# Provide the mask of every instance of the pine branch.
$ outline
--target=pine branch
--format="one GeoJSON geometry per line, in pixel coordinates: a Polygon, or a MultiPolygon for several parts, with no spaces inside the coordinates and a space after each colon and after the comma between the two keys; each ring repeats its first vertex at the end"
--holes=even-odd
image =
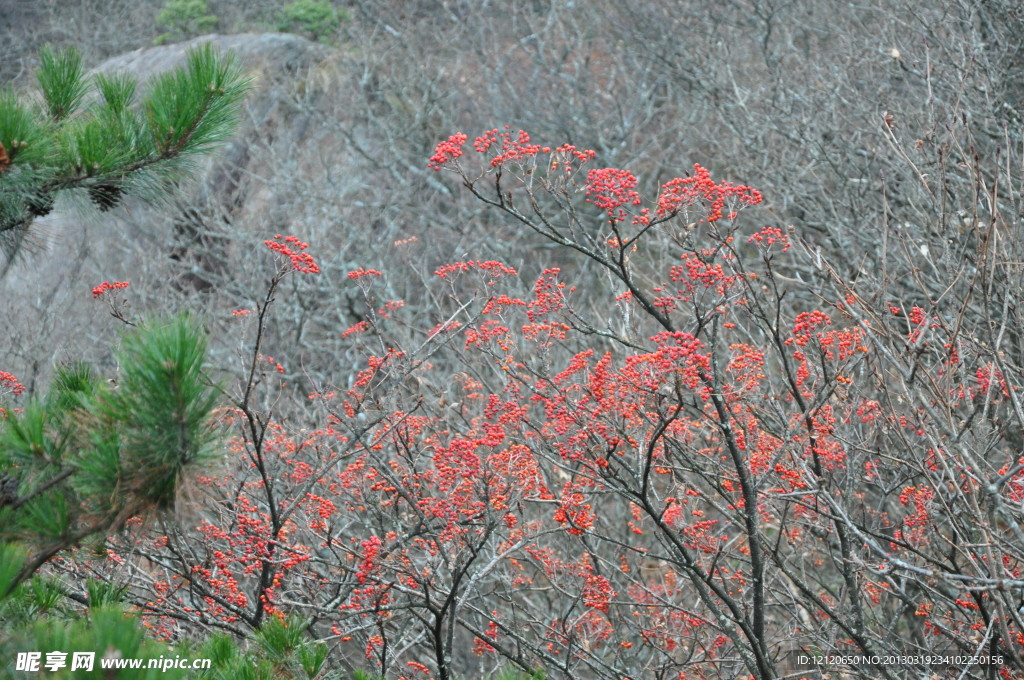
{"type": "Polygon", "coordinates": [[[126,194],[157,202],[169,196],[196,157],[211,152],[230,138],[237,124],[240,105],[250,85],[235,60],[218,56],[209,44],[189,52],[185,65],[159,77],[141,104],[135,105],[136,81],[126,76],[97,76],[93,83],[100,96],[83,110],[81,106],[89,87],[82,73],[81,60],[73,50],[56,53],[45,51],[37,75],[45,106],[41,108],[24,103],[9,91],[0,91],[0,244],[10,260],[15,254],[34,220],[49,213],[59,195],[83,188],[100,212],[117,207],[126,194]]]}

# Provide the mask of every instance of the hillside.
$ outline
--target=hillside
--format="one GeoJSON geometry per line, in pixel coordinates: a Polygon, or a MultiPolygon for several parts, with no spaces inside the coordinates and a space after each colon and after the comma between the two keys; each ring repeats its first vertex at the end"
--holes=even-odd
{"type": "MultiPolygon", "coordinates": [[[[38,217],[0,282],[7,341],[0,344],[0,551],[28,550],[42,568],[0,571],[0,615],[26,645],[35,610],[58,629],[101,601],[126,609],[147,628],[147,654],[213,658],[214,668],[180,677],[551,678],[1024,677],[1024,403],[1024,237],[1024,17],[1015,3],[983,0],[889,3],[438,1],[92,3],[8,3],[0,31],[21,56],[0,66],[18,96],[32,98],[38,43],[79,44],[92,74],[131,74],[144,90],[203,44],[237,60],[250,84],[233,137],[182,171],[168,199],[99,205],[83,187],[63,192],[51,214],[38,217]],[[51,611],[40,604],[51,588],[63,598],[51,611]]],[[[85,618],[75,636],[100,628],[85,618]]]]}

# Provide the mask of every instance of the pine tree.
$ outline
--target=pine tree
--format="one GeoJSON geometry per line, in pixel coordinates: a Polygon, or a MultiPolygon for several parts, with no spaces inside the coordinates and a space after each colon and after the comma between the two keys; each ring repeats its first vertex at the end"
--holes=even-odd
{"type": "Polygon", "coordinates": [[[208,45],[190,51],[185,66],[158,77],[140,102],[137,97],[137,81],[125,75],[86,76],[80,55],[73,49],[61,51],[42,49],[37,78],[40,95],[38,102],[17,95],[10,89],[0,90],[0,247],[9,258],[17,253],[33,220],[50,212],[59,195],[87,198],[98,211],[112,210],[129,194],[153,201],[168,197],[199,155],[209,152],[231,135],[238,117],[238,108],[249,86],[235,60],[221,57],[208,45]]]}
{"type": "Polygon", "coordinates": [[[203,371],[206,339],[201,328],[186,316],[167,321],[157,321],[124,337],[118,357],[121,373],[116,387],[98,379],[88,365],[78,363],[60,368],[46,397],[29,402],[20,413],[9,413],[0,430],[0,475],[9,491],[0,507],[0,547],[7,541],[29,551],[20,569],[0,591],[2,598],[58,552],[91,540],[101,546],[107,535],[121,529],[129,518],[169,507],[173,503],[180,479],[188,467],[212,453],[218,437],[213,418],[217,395],[203,371]]]}
{"type": "MultiPolygon", "coordinates": [[[[48,394],[0,423],[0,542],[14,542],[29,549],[24,565],[0,592],[2,598],[52,556],[89,538],[102,540],[132,516],[171,504],[183,469],[206,453],[211,443],[210,416],[216,401],[202,372],[205,338],[194,322],[183,318],[155,323],[123,340],[121,385],[115,390],[97,381],[88,365],[74,364],[60,369],[48,394]]],[[[41,98],[35,103],[18,98],[11,90],[0,91],[0,246],[11,258],[18,250],[33,219],[48,213],[61,193],[86,196],[99,211],[111,210],[129,193],[152,200],[168,198],[198,155],[211,151],[231,135],[248,85],[235,60],[218,56],[208,44],[189,52],[184,66],[156,78],[144,99],[136,101],[137,82],[123,75],[93,77],[94,96],[77,51],[43,49],[37,77],[41,98]]]]}
{"type": "MultiPolygon", "coordinates": [[[[207,677],[217,677],[221,666],[255,666],[258,660],[242,654],[234,645],[215,640],[200,649],[177,648],[146,638],[138,619],[126,610],[126,588],[100,581],[88,583],[86,599],[72,594],[54,571],[38,569],[64,550],[86,545],[102,555],[107,536],[124,528],[131,518],[149,519],[173,503],[185,473],[216,452],[221,432],[215,417],[218,391],[204,373],[205,333],[193,319],[185,316],[153,321],[124,335],[117,358],[120,374],[116,385],[100,379],[88,365],[80,363],[60,367],[47,395],[30,401],[21,409],[0,410],[0,623],[0,677],[14,677],[17,655],[36,654],[36,664],[55,652],[59,664],[52,677],[94,677],[95,672],[73,669],[67,658],[75,652],[148,660],[200,657],[217,660],[207,677]]],[[[177,669],[158,667],[103,677],[200,677],[177,669]]],[[[297,663],[309,657],[321,665],[326,654],[302,645],[297,663]]]]}
{"type": "MultiPolygon", "coordinates": [[[[200,461],[215,454],[221,435],[215,418],[218,390],[204,373],[205,333],[196,321],[185,316],[145,322],[122,338],[117,359],[120,370],[116,386],[100,379],[88,364],[78,363],[60,367],[47,394],[27,401],[22,409],[0,408],[0,622],[0,675],[13,672],[15,652],[26,650],[115,652],[123,657],[154,659],[174,651],[162,643],[145,640],[136,619],[125,614],[123,589],[100,583],[90,584],[88,599],[75,598],[54,573],[39,568],[64,550],[84,546],[103,552],[106,537],[124,528],[131,518],[150,518],[174,504],[183,477],[200,461]],[[80,605],[89,606],[83,619],[80,605]]],[[[40,96],[36,101],[0,89],[0,249],[10,261],[17,254],[34,219],[50,213],[58,197],[76,198],[101,213],[117,207],[127,194],[154,201],[170,198],[199,155],[212,151],[232,134],[247,83],[234,59],[220,57],[208,46],[189,52],[185,66],[157,78],[143,99],[137,99],[137,82],[124,75],[86,77],[78,52],[43,50],[37,77],[40,96]]],[[[131,677],[165,677],[159,670],[133,671],[131,677]]],[[[56,677],[85,677],[66,666],[56,677]]],[[[186,677],[172,670],[170,677],[186,677]]]]}

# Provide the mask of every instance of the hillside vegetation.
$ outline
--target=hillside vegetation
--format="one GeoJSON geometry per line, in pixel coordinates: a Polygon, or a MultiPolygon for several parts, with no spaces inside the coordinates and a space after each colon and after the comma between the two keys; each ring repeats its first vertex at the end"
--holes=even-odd
{"type": "MultiPolygon", "coordinates": [[[[128,611],[148,630],[136,656],[212,657],[214,668],[182,677],[434,677],[661,678],[906,677],[1024,677],[1024,401],[1023,276],[1024,12],[1012,1],[740,3],[400,0],[74,2],[7,2],[0,33],[13,56],[0,64],[10,100],[53,103],[36,69],[73,44],[90,75],[138,79],[140,96],[114,125],[109,94],[84,96],[74,114],[39,109],[58,159],[85,157],[80,131],[148,156],[106,156],[76,174],[9,153],[23,148],[0,127],[0,186],[13,210],[0,305],[8,329],[0,358],[0,536],[13,569],[0,570],[0,608],[13,634],[1,660],[55,637],[63,620],[128,611]],[[140,158],[169,158],[183,126],[162,127],[147,94],[197,53],[225,55],[241,68],[230,129],[150,183],[131,174],[140,158]],[[172,141],[146,147],[151,128],[172,141]],[[52,629],[31,629],[39,611],[52,629]]],[[[95,623],[68,633],[84,649],[95,623]]]]}

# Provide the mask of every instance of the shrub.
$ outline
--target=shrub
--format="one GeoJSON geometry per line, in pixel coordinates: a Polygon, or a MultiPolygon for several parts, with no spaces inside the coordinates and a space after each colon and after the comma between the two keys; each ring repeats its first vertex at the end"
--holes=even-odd
{"type": "Polygon", "coordinates": [[[159,13],[156,21],[158,26],[166,31],[155,40],[156,44],[182,40],[197,35],[206,33],[213,29],[218,23],[218,17],[209,13],[207,0],[168,0],[159,13]]]}
{"type": "MultiPolygon", "coordinates": [[[[717,179],[701,165],[645,194],[642,182],[627,169],[595,167],[595,151],[534,143],[526,132],[491,130],[473,140],[459,133],[438,144],[428,165],[451,173],[480,202],[607,273],[610,285],[592,284],[604,307],[586,306],[564,272],[552,267],[526,281],[510,264],[485,259],[450,262],[433,271],[431,324],[408,323],[402,303],[386,298],[388,273],[360,267],[346,276],[364,299],[365,317],[341,334],[367,359],[346,387],[317,386],[309,396],[322,420],[297,423],[256,407],[261,393],[279,414],[285,366],[262,353],[269,311],[285,277],[307,281],[324,273],[297,236],[264,241],[279,269],[246,322],[253,336],[233,413],[235,468],[203,481],[202,525],[112,542],[127,559],[156,566],[163,593],[142,579],[132,583],[132,597],[168,618],[184,611],[192,625],[254,628],[295,611],[315,617],[314,636],[337,641],[337,664],[366,664],[387,677],[410,672],[440,680],[483,675],[497,667],[542,668],[548,677],[782,677],[806,670],[798,654],[918,655],[918,671],[926,670],[925,656],[977,648],[981,628],[993,631],[979,657],[1021,677],[1024,633],[1018,612],[1024,569],[1015,510],[1024,498],[1024,462],[1007,434],[1019,429],[1022,370],[991,351],[1005,331],[988,320],[987,302],[1020,278],[996,279],[980,300],[970,276],[954,277],[955,316],[944,303],[930,309],[842,278],[826,260],[816,296],[798,296],[783,273],[794,259],[819,257],[787,229],[745,224],[739,213],[763,201],[759,190],[717,179]]],[[[986,271],[1022,260],[1007,239],[960,265],[986,271]]],[[[880,677],[869,663],[851,669],[851,677],[880,677]]]]}
{"type": "Polygon", "coordinates": [[[327,42],[343,21],[347,20],[348,16],[344,10],[338,10],[327,0],[296,0],[284,6],[282,19],[278,27],[281,31],[297,33],[316,41],[327,42]]]}

